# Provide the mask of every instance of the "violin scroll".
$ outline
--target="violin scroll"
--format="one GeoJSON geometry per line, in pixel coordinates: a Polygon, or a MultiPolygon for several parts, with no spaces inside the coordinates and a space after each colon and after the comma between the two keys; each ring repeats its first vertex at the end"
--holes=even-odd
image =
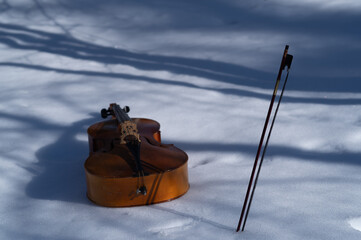
{"type": "MultiPolygon", "coordinates": [[[[113,105],[117,105],[115,103],[114,104],[110,104],[110,107],[108,109],[104,109],[106,108],[101,109],[101,117],[105,119],[106,118],[111,115],[115,116],[114,115],[114,112],[112,108],[113,105]]],[[[122,110],[126,113],[128,113],[130,110],[129,106],[124,106],[122,110]]]]}

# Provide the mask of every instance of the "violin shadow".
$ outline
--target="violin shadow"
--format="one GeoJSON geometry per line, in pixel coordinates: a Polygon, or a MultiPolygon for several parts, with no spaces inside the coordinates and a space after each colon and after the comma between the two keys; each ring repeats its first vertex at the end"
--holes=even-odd
{"type": "Polygon", "coordinates": [[[26,189],[26,193],[29,197],[38,199],[55,200],[88,204],[90,203],[86,196],[86,187],[85,174],[83,165],[89,153],[88,141],[85,139],[87,127],[92,124],[100,120],[97,114],[93,113],[91,118],[84,119],[73,123],[71,126],[65,127],[60,137],[54,142],[40,149],[35,153],[38,160],[37,166],[40,170],[27,186],[26,189]]]}

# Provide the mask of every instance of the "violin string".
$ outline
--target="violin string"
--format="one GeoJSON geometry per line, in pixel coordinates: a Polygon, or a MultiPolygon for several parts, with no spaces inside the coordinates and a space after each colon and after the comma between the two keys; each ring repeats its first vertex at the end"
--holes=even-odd
{"type": "MultiPolygon", "coordinates": [[[[131,151],[134,157],[136,167],[136,171],[138,176],[137,187],[137,193],[141,188],[145,189],[144,172],[142,168],[140,157],[140,143],[137,139],[132,141],[128,141],[127,146],[128,144],[128,147],[131,151]]],[[[131,121],[131,120],[128,115],[124,110],[120,108],[118,104],[113,105],[113,111],[116,117],[117,121],[121,124],[125,122],[126,121],[131,121]]]]}

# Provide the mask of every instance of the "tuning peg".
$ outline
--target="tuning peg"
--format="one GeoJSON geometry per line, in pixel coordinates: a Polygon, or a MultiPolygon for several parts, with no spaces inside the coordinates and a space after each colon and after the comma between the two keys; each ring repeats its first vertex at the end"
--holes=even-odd
{"type": "Polygon", "coordinates": [[[126,106],[122,109],[126,112],[124,113],[128,113],[130,110],[129,106],[126,106]]]}
{"type": "Polygon", "coordinates": [[[110,110],[108,110],[104,108],[102,109],[101,110],[101,117],[105,119],[106,117],[107,119],[107,116],[111,115],[111,114],[110,110]]]}

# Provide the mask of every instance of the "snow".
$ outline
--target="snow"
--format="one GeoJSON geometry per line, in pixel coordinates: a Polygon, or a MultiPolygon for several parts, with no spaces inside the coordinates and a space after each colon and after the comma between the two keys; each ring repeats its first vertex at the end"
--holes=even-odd
{"type": "Polygon", "coordinates": [[[351,219],[349,222],[350,224],[353,228],[358,230],[361,231],[361,218],[353,218],[355,219],[351,219]]]}
{"type": "Polygon", "coordinates": [[[0,239],[273,239],[360,239],[361,197],[361,149],[361,93],[360,44],[361,4],[356,0],[309,1],[259,0],[252,1],[218,0],[199,1],[131,1],[5,0],[0,3],[0,92],[0,194],[0,239]],[[101,120],[99,110],[113,102],[131,106],[130,116],[151,118],[161,123],[162,141],[174,144],[189,154],[189,191],[179,199],[155,205],[127,208],[107,208],[96,206],[87,199],[83,164],[88,154],[86,127],[101,120]],[[281,58],[283,48],[288,43],[294,59],[286,90],[273,131],[245,231],[239,234],[235,231],[281,58]]]}

